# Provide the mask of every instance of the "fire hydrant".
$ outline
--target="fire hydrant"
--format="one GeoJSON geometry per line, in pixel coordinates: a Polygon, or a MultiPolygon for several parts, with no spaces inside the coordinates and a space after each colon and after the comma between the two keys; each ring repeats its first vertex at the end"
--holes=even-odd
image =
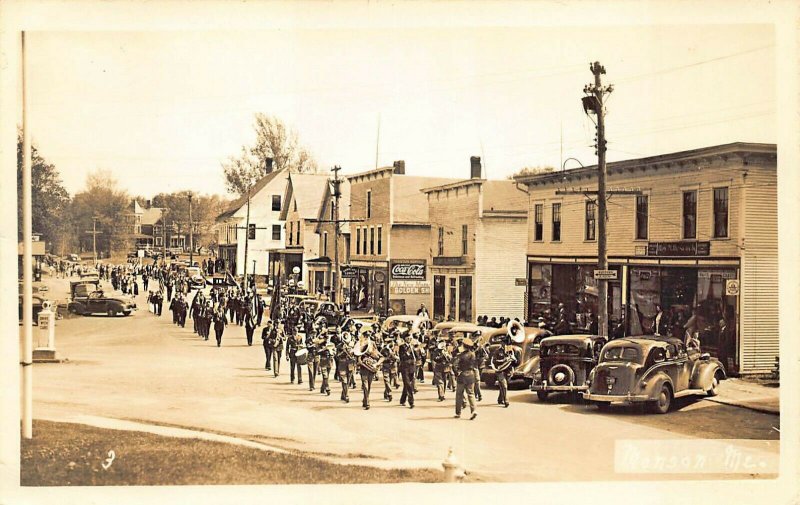
{"type": "Polygon", "coordinates": [[[444,482],[450,483],[457,482],[461,482],[464,478],[466,474],[465,470],[455,456],[454,456],[452,447],[448,449],[448,454],[442,465],[444,469],[444,482]]]}

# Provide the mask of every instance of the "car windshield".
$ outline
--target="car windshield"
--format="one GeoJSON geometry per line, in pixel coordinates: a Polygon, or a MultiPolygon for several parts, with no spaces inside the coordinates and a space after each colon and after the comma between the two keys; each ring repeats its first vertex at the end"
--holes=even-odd
{"type": "Polygon", "coordinates": [[[633,347],[618,347],[606,348],[603,355],[602,361],[618,361],[637,362],[639,359],[639,352],[637,348],[633,347]]]}
{"type": "Polygon", "coordinates": [[[580,354],[580,348],[577,346],[569,344],[557,344],[546,346],[540,350],[543,356],[576,356],[580,354]]]}

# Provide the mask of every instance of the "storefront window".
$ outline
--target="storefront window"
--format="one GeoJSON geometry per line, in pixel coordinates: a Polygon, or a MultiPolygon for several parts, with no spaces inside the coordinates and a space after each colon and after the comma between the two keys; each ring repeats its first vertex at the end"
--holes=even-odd
{"type": "Polygon", "coordinates": [[[684,339],[687,333],[699,338],[702,350],[720,358],[728,370],[735,368],[736,342],[736,299],[725,295],[725,281],[738,277],[735,269],[703,269],[679,267],[663,268],[649,267],[632,267],[629,272],[630,297],[628,335],[642,335],[658,333],[684,339]]]}

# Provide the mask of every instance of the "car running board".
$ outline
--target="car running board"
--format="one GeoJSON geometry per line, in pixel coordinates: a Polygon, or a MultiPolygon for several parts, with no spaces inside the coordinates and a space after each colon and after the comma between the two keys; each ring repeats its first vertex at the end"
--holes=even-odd
{"type": "Polygon", "coordinates": [[[705,390],[699,389],[688,389],[674,394],[674,398],[678,398],[686,396],[695,395],[705,394],[706,392],[705,390]]]}

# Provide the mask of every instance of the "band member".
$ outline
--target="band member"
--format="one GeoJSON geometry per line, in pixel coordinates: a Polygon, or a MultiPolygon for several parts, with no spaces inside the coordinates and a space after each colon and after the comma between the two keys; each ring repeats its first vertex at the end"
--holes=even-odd
{"type": "MultiPolygon", "coordinates": [[[[426,343],[424,331],[420,330],[415,342],[416,359],[416,364],[415,379],[420,383],[424,383],[424,366],[426,362],[426,343]]],[[[415,394],[417,391],[416,386],[415,388],[415,394]]]]}
{"type": "Polygon", "coordinates": [[[319,356],[317,355],[318,347],[314,332],[312,332],[306,334],[306,347],[308,351],[307,359],[306,363],[308,376],[309,391],[313,391],[315,388],[315,379],[317,374],[319,361],[319,356]]]}
{"type": "Polygon", "coordinates": [[[252,346],[253,336],[256,327],[256,323],[255,318],[251,310],[247,310],[245,314],[244,321],[246,335],[248,346],[252,346]]]}
{"type": "Polygon", "coordinates": [[[263,348],[265,353],[265,370],[271,370],[272,357],[274,352],[277,333],[272,320],[268,320],[265,327],[262,330],[262,336],[261,334],[263,348]]]}
{"type": "Polygon", "coordinates": [[[301,334],[295,334],[287,339],[286,350],[287,358],[290,364],[290,382],[294,383],[295,374],[297,377],[297,383],[302,385],[302,371],[301,366],[296,357],[296,352],[305,347],[301,334]]]}
{"type": "Polygon", "coordinates": [[[489,355],[486,345],[477,344],[475,349],[476,361],[476,379],[474,388],[474,392],[476,399],[478,402],[482,401],[482,395],[480,387],[480,379],[482,371],[486,365],[489,355]]]}
{"type": "Polygon", "coordinates": [[[433,385],[437,388],[438,398],[440,402],[445,400],[445,389],[446,375],[451,368],[452,355],[448,352],[446,344],[444,341],[440,341],[432,353],[433,369],[433,385]]]}
{"type": "Polygon", "coordinates": [[[475,366],[475,355],[472,349],[474,344],[471,338],[465,338],[461,343],[458,356],[456,358],[454,365],[457,372],[457,387],[455,401],[455,418],[460,418],[465,393],[468,400],[471,412],[470,420],[474,420],[477,416],[474,396],[475,366]]]}
{"type": "Polygon", "coordinates": [[[383,357],[383,361],[381,369],[384,385],[384,400],[391,402],[393,398],[392,395],[392,382],[397,380],[393,373],[398,359],[394,349],[394,345],[390,342],[386,342],[381,350],[381,354],[383,357]]]}
{"type": "Polygon", "coordinates": [[[222,346],[221,345],[222,337],[227,321],[225,314],[221,307],[218,307],[214,314],[213,319],[216,337],[218,347],[222,346]]]}
{"type": "Polygon", "coordinates": [[[337,349],[335,357],[337,365],[338,375],[342,388],[340,400],[349,403],[349,386],[353,373],[352,368],[355,363],[355,358],[352,353],[352,347],[353,343],[346,332],[342,338],[340,343],[337,349]]]}
{"type": "Polygon", "coordinates": [[[278,377],[280,370],[280,362],[283,348],[286,337],[282,328],[276,322],[275,327],[275,336],[274,345],[272,353],[272,365],[274,377],[278,377]]]}
{"type": "Polygon", "coordinates": [[[365,332],[359,342],[358,349],[353,353],[357,355],[359,371],[361,378],[362,391],[363,395],[362,406],[365,410],[369,410],[370,406],[369,401],[369,397],[371,390],[371,385],[377,371],[380,367],[382,358],[375,348],[375,344],[370,340],[371,332],[365,332]]]}
{"type": "Polygon", "coordinates": [[[414,409],[414,376],[416,371],[417,353],[413,341],[413,336],[409,333],[405,335],[404,343],[400,347],[398,352],[400,373],[402,378],[403,386],[402,392],[400,400],[400,405],[404,406],[407,398],[409,403],[409,408],[414,409]]]}
{"type": "Polygon", "coordinates": [[[319,369],[321,376],[321,384],[320,393],[330,396],[329,377],[333,361],[333,357],[335,350],[334,344],[327,342],[321,343],[321,344],[317,353],[317,358],[319,361],[319,369]]]}
{"type": "Polygon", "coordinates": [[[498,347],[491,356],[490,365],[496,372],[496,381],[499,389],[498,404],[502,405],[507,408],[509,405],[507,394],[509,377],[513,374],[514,367],[517,366],[517,357],[513,347],[509,340],[505,340],[502,346],[498,347]]]}

